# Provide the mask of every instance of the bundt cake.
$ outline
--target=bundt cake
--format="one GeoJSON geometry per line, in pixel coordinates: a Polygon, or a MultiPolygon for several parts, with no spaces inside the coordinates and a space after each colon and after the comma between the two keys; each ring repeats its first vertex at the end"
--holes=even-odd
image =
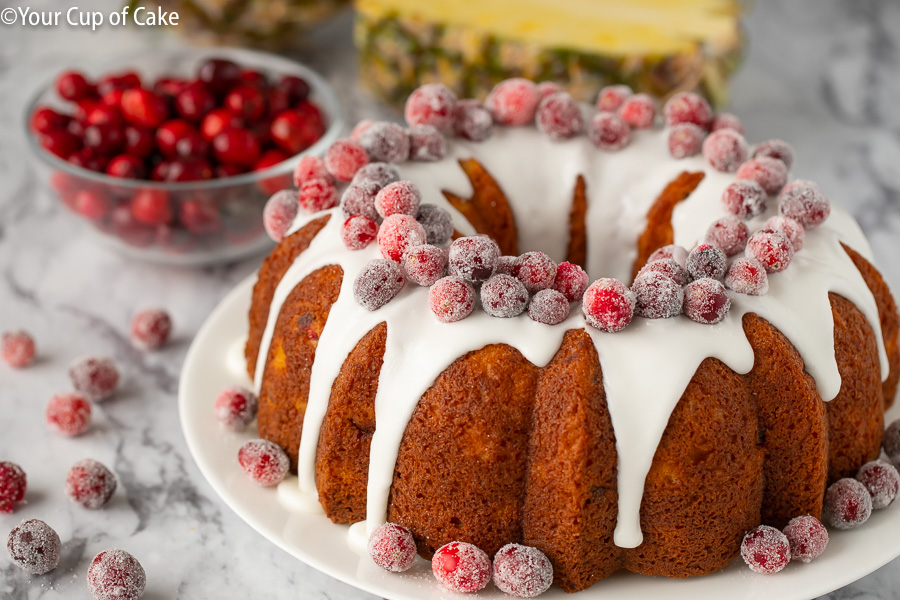
{"type": "MultiPolygon", "coordinates": [[[[795,515],[820,515],[826,486],[879,456],[884,412],[894,398],[900,373],[897,307],[884,281],[872,265],[870,248],[854,219],[835,206],[818,228],[811,221],[788,269],[768,273],[768,294],[727,293],[730,310],[715,324],[703,325],[685,316],[637,319],[616,334],[590,325],[579,309],[554,326],[527,317],[497,318],[477,309],[459,322],[441,322],[429,307],[429,288],[399,281],[395,298],[379,308],[359,305],[353,289],[359,273],[383,254],[377,244],[344,245],[344,220],[372,209],[353,209],[346,195],[341,206],[298,216],[259,271],[250,309],[246,361],[259,395],[258,433],[285,448],[298,475],[300,492],[336,523],[365,523],[368,532],[387,520],[409,528],[423,558],[451,540],[472,542],[491,555],[511,541],[536,547],[552,560],[555,582],[566,591],[579,591],[618,570],[682,578],[719,570],[738,554],[743,535],[761,523],[782,527],[795,515]]],[[[747,153],[733,120],[724,139],[736,141],[737,164],[722,163],[714,148],[684,152],[672,137],[680,117],[671,116],[668,129],[634,126],[621,148],[575,116],[569,135],[555,135],[539,120],[511,118],[488,99],[491,119],[477,136],[458,123],[465,101],[445,115],[439,101],[424,122],[428,134],[453,131],[426,160],[404,160],[411,150],[389,145],[389,134],[366,137],[365,129],[388,126],[367,123],[345,141],[347,155],[325,156],[326,175],[347,181],[364,162],[393,159],[400,179],[414,183],[424,202],[450,212],[454,237],[487,234],[505,256],[541,250],[553,259],[583,266],[591,280],[609,276],[627,284],[658,248],[673,244],[690,250],[705,241],[708,225],[729,213],[721,198],[747,153]]],[[[758,230],[777,209],[748,215],[749,231],[758,230]]],[[[789,150],[774,142],[767,153],[790,167],[789,150]]],[[[414,134],[424,121],[407,107],[414,134]]],[[[688,130],[707,133],[709,118],[688,130]]],[[[370,184],[380,190],[391,178],[370,184]]]]}

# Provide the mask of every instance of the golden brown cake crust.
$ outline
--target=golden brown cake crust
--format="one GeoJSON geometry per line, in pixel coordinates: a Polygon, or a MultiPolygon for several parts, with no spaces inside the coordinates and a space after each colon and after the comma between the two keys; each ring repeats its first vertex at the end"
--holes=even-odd
{"type": "Polygon", "coordinates": [[[473,159],[459,160],[461,167],[471,182],[474,191],[471,199],[463,199],[447,191],[442,191],[449,203],[465,217],[478,233],[490,235],[498,244],[503,255],[519,255],[517,229],[513,213],[506,196],[498,184],[479,162],[473,159]]]}
{"type": "Polygon", "coordinates": [[[570,213],[569,228],[569,240],[567,248],[566,260],[581,267],[586,269],[587,259],[587,242],[586,221],[587,207],[586,186],[583,176],[579,175],[573,193],[573,201],[570,213]]]}

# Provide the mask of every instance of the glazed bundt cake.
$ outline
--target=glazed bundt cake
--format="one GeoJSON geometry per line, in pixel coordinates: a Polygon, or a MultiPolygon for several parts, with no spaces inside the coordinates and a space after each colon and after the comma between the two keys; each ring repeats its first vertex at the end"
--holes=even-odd
{"type": "MultiPolygon", "coordinates": [[[[577,309],[555,326],[528,317],[498,318],[478,309],[459,322],[442,322],[430,309],[428,288],[405,282],[389,264],[380,285],[393,288],[384,306],[361,305],[353,289],[360,273],[383,254],[383,245],[345,242],[345,220],[360,213],[377,223],[371,202],[354,205],[349,190],[369,185],[370,196],[395,179],[412,182],[422,195],[419,217],[427,237],[489,235],[504,257],[535,250],[584,268],[592,281],[607,276],[629,284],[648,259],[665,255],[685,267],[677,248],[692,249],[705,242],[710,223],[735,214],[722,199],[747,151],[732,119],[727,134],[705,136],[712,118],[667,109],[667,130],[621,113],[599,112],[586,127],[580,113],[557,125],[533,116],[537,101],[487,99],[489,113],[481,104],[437,98],[423,114],[407,107],[412,149],[391,137],[397,126],[365,123],[325,161],[303,163],[311,176],[348,180],[365,162],[394,161],[367,169],[371,180],[351,183],[341,205],[297,217],[260,269],[253,293],[245,360],[259,395],[259,434],[285,448],[298,474],[300,491],[337,523],[365,523],[369,532],[386,520],[409,528],[424,558],[449,541],[470,541],[491,555],[511,541],[539,548],[552,560],[555,582],[567,591],[581,590],[618,570],[682,578],[719,570],[738,554],[743,535],[761,523],[782,527],[795,515],[820,515],[826,487],[879,455],[885,410],[895,397],[900,369],[897,308],[856,222],[838,207],[810,219],[788,267],[766,263],[768,294],[728,292],[724,312],[707,326],[685,316],[635,319],[619,332],[602,331],[577,309]],[[448,211],[453,229],[438,219],[424,216],[426,203],[448,211]],[[416,134],[431,136],[434,151],[417,153],[416,134]]],[[[765,196],[745,217],[745,232],[757,230],[778,210],[774,197],[764,212],[765,196]]],[[[775,141],[756,153],[790,167],[789,148],[775,141]]],[[[306,183],[300,175],[302,205],[306,183]]]]}

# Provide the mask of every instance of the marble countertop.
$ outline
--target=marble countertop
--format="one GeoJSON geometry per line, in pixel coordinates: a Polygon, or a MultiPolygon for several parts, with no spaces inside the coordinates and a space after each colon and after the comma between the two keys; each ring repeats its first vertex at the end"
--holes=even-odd
{"type": "MultiPolygon", "coordinates": [[[[48,576],[34,578],[14,567],[0,551],[0,597],[11,600],[89,598],[83,579],[90,557],[104,549],[121,546],[139,557],[148,573],[147,600],[213,598],[282,598],[359,599],[371,597],[305,566],[262,538],[228,509],[201,476],[189,454],[179,426],[176,401],[178,375],[191,338],[221,297],[258,266],[260,257],[225,266],[189,270],[138,263],[113,254],[73,230],[70,218],[44,191],[29,163],[20,121],[28,94],[59,69],[105,59],[108,55],[180,46],[185,41],[159,30],[105,27],[95,32],[68,27],[30,28],[0,27],[0,331],[22,327],[36,336],[40,358],[34,367],[16,372],[0,363],[0,458],[24,465],[29,476],[28,504],[11,515],[0,515],[2,537],[22,518],[44,518],[56,528],[65,544],[61,566],[48,576]],[[46,430],[42,411],[51,394],[69,390],[66,365],[85,354],[114,356],[123,371],[124,384],[115,401],[99,406],[89,435],[67,440],[46,430]],[[103,511],[83,511],[69,504],[62,491],[65,472],[76,459],[91,456],[115,470],[120,486],[110,505],[103,511]],[[160,352],[145,354],[131,349],[126,330],[133,311],[151,305],[163,305],[174,315],[175,341],[160,352]]],[[[749,57],[733,84],[733,111],[742,117],[752,142],[778,136],[791,141],[798,153],[794,173],[819,182],[833,200],[853,212],[871,238],[877,265],[895,291],[900,291],[900,23],[899,3],[808,0],[758,4],[746,22],[750,39],[749,57]]],[[[353,49],[348,46],[350,19],[346,16],[319,33],[322,42],[298,53],[298,58],[324,73],[336,87],[351,121],[389,112],[357,90],[353,49]]],[[[899,560],[826,598],[896,598],[900,586],[899,560]]],[[[31,8],[60,10],[72,5],[59,0],[37,0],[31,8]]],[[[80,7],[110,12],[121,3],[90,0],[80,7]]]]}

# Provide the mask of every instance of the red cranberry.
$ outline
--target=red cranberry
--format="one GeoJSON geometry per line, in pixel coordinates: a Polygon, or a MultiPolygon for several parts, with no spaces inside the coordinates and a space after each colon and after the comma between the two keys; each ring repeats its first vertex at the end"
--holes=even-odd
{"type": "Polygon", "coordinates": [[[131,88],[141,87],[141,81],[139,76],[133,72],[105,75],[97,84],[97,92],[102,96],[114,91],[130,89],[131,88]]]}
{"type": "Polygon", "coordinates": [[[408,133],[409,141],[409,159],[413,161],[422,162],[434,162],[443,159],[446,155],[448,149],[447,145],[447,141],[443,134],[435,127],[428,125],[420,125],[411,127],[408,133]]]}
{"type": "Polygon", "coordinates": [[[783,188],[786,182],[788,172],[787,168],[783,162],[777,159],[766,157],[760,157],[747,161],[741,165],[736,174],[737,179],[747,179],[755,181],[769,194],[776,194],[783,188]]]}
{"type": "Polygon", "coordinates": [[[83,122],[87,125],[107,125],[115,127],[120,127],[124,124],[121,114],[117,108],[115,109],[100,104],[92,107],[87,113],[83,122]]]}
{"type": "Polygon", "coordinates": [[[120,111],[122,97],[124,93],[125,89],[116,88],[109,91],[101,96],[100,103],[103,106],[120,111]]]}
{"type": "Polygon", "coordinates": [[[155,236],[154,229],[150,226],[144,224],[135,219],[129,205],[123,204],[113,208],[110,215],[110,224],[114,233],[121,238],[123,242],[132,246],[141,248],[146,247],[153,242],[155,236]]]}
{"type": "Polygon", "coordinates": [[[584,294],[582,306],[586,321],[590,325],[602,331],[615,332],[622,330],[632,321],[636,300],[635,294],[619,281],[611,278],[600,278],[590,285],[584,294]]]}
{"type": "Polygon", "coordinates": [[[289,470],[290,462],[283,449],[271,441],[260,439],[247,441],[240,449],[238,455],[238,462],[246,474],[260,486],[269,487],[277,485],[282,482],[289,470]]]}
{"type": "Polygon", "coordinates": [[[625,99],[617,111],[619,115],[630,127],[641,129],[647,129],[652,128],[656,117],[656,106],[654,101],[648,94],[636,94],[625,99]]]}
{"type": "Polygon", "coordinates": [[[447,257],[443,250],[431,245],[424,244],[408,249],[403,258],[403,267],[408,279],[418,285],[428,287],[446,275],[447,267],[447,257]]]}
{"type": "Polygon", "coordinates": [[[12,513],[16,504],[24,501],[27,485],[27,480],[26,475],[20,466],[14,463],[6,461],[0,461],[0,514],[5,513],[12,513]]]}
{"type": "Polygon", "coordinates": [[[589,280],[587,273],[578,265],[568,262],[563,262],[558,265],[556,275],[552,287],[553,289],[562,293],[569,302],[577,302],[581,300],[585,291],[588,288],[589,280]]]}
{"type": "Polygon", "coordinates": [[[369,555],[378,566],[390,572],[403,572],[409,569],[412,565],[416,556],[416,545],[413,537],[409,530],[402,526],[390,523],[384,523],[376,528],[369,538],[367,546],[369,555]]]}
{"type": "Polygon", "coordinates": [[[753,295],[763,295],[768,292],[769,286],[765,266],[755,258],[743,257],[733,261],[729,268],[724,281],[727,288],[738,293],[753,295]]]}
{"type": "Polygon", "coordinates": [[[256,416],[258,408],[258,401],[257,396],[247,389],[237,386],[229,386],[220,391],[215,400],[215,416],[222,425],[229,430],[237,432],[244,431],[256,416]]]}
{"type": "Polygon", "coordinates": [[[404,162],[408,159],[410,148],[410,143],[408,134],[402,127],[395,123],[380,121],[374,123],[359,136],[359,143],[369,155],[370,160],[379,162],[398,163],[404,162]]]}
{"type": "Polygon", "coordinates": [[[326,167],[331,174],[339,180],[344,181],[350,181],[359,169],[370,161],[365,149],[359,144],[348,139],[340,139],[333,143],[326,152],[325,157],[325,163],[326,167]]]}
{"type": "Polygon", "coordinates": [[[353,250],[361,250],[369,246],[376,239],[378,232],[378,226],[371,218],[361,215],[352,215],[343,222],[341,233],[343,242],[348,249],[353,250]]]}
{"type": "Polygon", "coordinates": [[[168,116],[168,111],[164,100],[159,96],[149,91],[139,88],[126,90],[122,95],[121,104],[122,114],[127,122],[133,125],[152,128],[159,126],[168,116]]]}
{"type": "Polygon", "coordinates": [[[731,113],[718,113],[713,119],[710,126],[710,132],[722,129],[731,129],[743,135],[744,135],[745,131],[744,127],[740,119],[735,115],[731,113]]]}
{"type": "Polygon", "coordinates": [[[749,237],[749,229],[745,223],[733,216],[727,216],[719,219],[712,223],[707,230],[704,240],[706,244],[710,244],[722,250],[728,257],[733,256],[743,251],[749,237]]]}
{"type": "Polygon", "coordinates": [[[125,148],[125,139],[123,129],[110,125],[90,125],[85,128],[84,135],[84,146],[101,155],[110,156],[120,153],[125,148]]]}
{"type": "Polygon", "coordinates": [[[206,160],[198,159],[175,159],[168,162],[168,166],[163,180],[167,182],[186,182],[207,180],[213,178],[213,171],[211,166],[206,160]]]}
{"type": "Polygon", "coordinates": [[[693,249],[689,254],[686,263],[686,269],[693,280],[707,277],[718,280],[721,280],[724,276],[727,264],[727,258],[725,253],[719,248],[709,244],[704,243],[693,249]]]}
{"type": "Polygon", "coordinates": [[[558,141],[570,138],[582,132],[584,128],[584,119],[578,104],[567,92],[560,92],[543,99],[540,103],[536,113],[536,122],[538,129],[548,136],[551,140],[558,141]]]}
{"type": "Polygon", "coordinates": [[[486,553],[473,544],[462,542],[451,542],[439,548],[435,553],[432,559],[432,572],[442,586],[452,592],[465,593],[478,591],[486,587],[491,577],[491,561],[486,553]]]}
{"type": "Polygon", "coordinates": [[[350,138],[353,141],[358,143],[360,137],[369,127],[375,123],[375,121],[368,119],[363,119],[356,124],[351,131],[350,138]]]}
{"type": "Polygon", "coordinates": [[[885,430],[883,438],[883,447],[887,457],[896,464],[900,464],[900,418],[891,423],[885,430]]]}
{"type": "Polygon", "coordinates": [[[376,222],[380,222],[381,219],[376,210],[374,204],[375,198],[381,187],[375,182],[366,180],[356,183],[352,183],[345,189],[341,199],[341,208],[345,217],[349,217],[355,215],[362,215],[376,222]]]}
{"type": "Polygon", "coordinates": [[[473,99],[459,100],[455,113],[453,131],[458,136],[476,142],[484,141],[493,134],[493,118],[489,110],[479,102],[473,99]]]}
{"type": "Polygon", "coordinates": [[[539,99],[535,84],[531,81],[523,78],[511,78],[500,82],[492,90],[484,103],[498,124],[504,125],[519,126],[531,123],[534,119],[535,113],[539,99]]]}
{"type": "MultiPolygon", "coordinates": [[[[680,264],[673,258],[658,258],[647,263],[638,271],[638,277],[648,272],[658,272],[675,281],[678,285],[683,286],[689,282],[690,277],[685,267],[680,264]]],[[[686,264],[687,257],[685,252],[684,260],[686,264]]],[[[651,255],[652,260],[655,255],[651,255]]]]}
{"type": "Polygon", "coordinates": [[[707,161],[714,169],[724,172],[735,172],[748,157],[748,147],[742,135],[731,129],[721,129],[712,133],[704,140],[702,148],[703,154],[707,161]]]}
{"type": "Polygon", "coordinates": [[[62,394],[53,396],[46,407],[45,416],[48,425],[52,428],[67,436],[76,436],[87,430],[91,422],[91,407],[87,399],[78,394],[62,394]]]}
{"type": "Polygon", "coordinates": [[[95,402],[100,402],[109,398],[118,386],[119,380],[119,371],[111,360],[103,358],[85,358],[73,363],[69,370],[70,379],[75,390],[95,402]]]}
{"type": "Polygon", "coordinates": [[[767,209],[768,199],[764,189],[755,181],[751,180],[737,180],[729,185],[722,194],[722,202],[726,211],[737,218],[746,220],[761,214],[767,209]]]}
{"type": "Polygon", "coordinates": [[[197,78],[208,85],[215,94],[222,95],[239,81],[241,77],[241,69],[237,64],[229,60],[212,58],[203,62],[198,69],[197,78]]]}
{"type": "Polygon", "coordinates": [[[691,123],[698,126],[704,130],[708,130],[712,119],[712,110],[708,102],[697,94],[689,92],[679,92],[670,98],[666,103],[663,111],[666,125],[670,127],[683,123],[691,123]]]}
{"type": "Polygon", "coordinates": [[[894,466],[881,460],[874,460],[863,465],[856,475],[856,479],[864,485],[871,495],[873,509],[881,509],[885,508],[894,502],[900,489],[900,475],[894,466]]]}
{"type": "Polygon", "coordinates": [[[592,118],[589,124],[588,131],[589,138],[595,146],[603,150],[610,151],[617,151],[627,146],[631,138],[631,134],[629,126],[616,113],[598,112],[592,118]]]}
{"type": "Polygon", "coordinates": [[[782,161],[789,170],[792,165],[794,160],[794,152],[792,146],[783,140],[777,139],[773,139],[762,143],[756,149],[753,154],[753,158],[766,157],[774,158],[782,161]]]}
{"type": "Polygon", "coordinates": [[[305,101],[309,96],[311,90],[309,85],[305,80],[300,77],[292,75],[286,75],[281,78],[277,85],[278,89],[285,91],[288,95],[291,104],[295,105],[305,101]]]}
{"type": "Polygon", "coordinates": [[[167,312],[161,309],[147,309],[141,311],[134,316],[131,323],[131,341],[135,347],[145,350],[153,350],[161,348],[167,342],[171,332],[172,326],[171,318],[167,312]]]}
{"type": "Polygon", "coordinates": [[[321,134],[316,130],[310,130],[311,125],[298,110],[285,110],[277,115],[273,120],[270,126],[270,134],[273,142],[288,153],[293,155],[303,151],[314,143],[321,134]]]}
{"type": "Polygon", "coordinates": [[[79,191],[74,195],[72,207],[75,212],[93,221],[98,221],[104,218],[110,211],[110,201],[106,194],[102,191],[97,189],[84,189],[79,191]]]}
{"type": "Polygon", "coordinates": [[[179,208],[179,219],[188,231],[197,235],[207,235],[215,233],[221,230],[223,225],[220,213],[214,202],[203,198],[195,198],[182,202],[179,208]]]}
{"type": "Polygon", "coordinates": [[[395,214],[384,219],[377,237],[377,242],[383,256],[398,263],[408,249],[425,243],[425,230],[412,216],[403,214],[395,214]]]}
{"type": "Polygon", "coordinates": [[[186,80],[174,77],[164,77],[155,81],[152,87],[152,92],[157,95],[167,100],[174,100],[180,92],[184,90],[189,84],[186,80]]]}
{"type": "Polygon", "coordinates": [[[42,148],[55,155],[63,159],[67,159],[81,147],[81,140],[71,133],[65,130],[56,130],[40,136],[39,141],[42,148]]]}
{"type": "Polygon", "coordinates": [[[175,98],[174,105],[177,112],[182,118],[193,121],[199,121],[208,113],[216,107],[216,102],[215,97],[208,87],[202,83],[196,81],[187,85],[175,98]]]}
{"type": "Polygon", "coordinates": [[[542,81],[535,86],[540,100],[542,100],[556,93],[565,91],[561,85],[552,81],[542,81]]]}
{"type": "Polygon", "coordinates": [[[267,77],[258,71],[247,69],[243,69],[240,75],[240,80],[245,83],[254,87],[261,91],[265,91],[269,89],[269,82],[267,77]]]}
{"type": "Polygon", "coordinates": [[[435,205],[429,204],[421,204],[416,215],[416,220],[422,225],[426,232],[426,242],[432,245],[443,247],[449,243],[452,237],[454,229],[451,216],[446,210],[435,205]]]}
{"type": "Polygon", "coordinates": [[[480,293],[482,305],[485,311],[492,316],[503,318],[515,317],[524,312],[528,304],[529,294],[522,282],[510,275],[495,275],[483,282],[480,293]]]}
{"type": "Polygon", "coordinates": [[[635,278],[631,288],[635,295],[636,300],[635,311],[640,317],[654,319],[674,317],[682,313],[684,297],[683,288],[671,278],[658,271],[647,271],[635,278]]]}
{"type": "Polygon", "coordinates": [[[317,179],[332,180],[331,176],[326,169],[323,157],[307,155],[300,158],[293,172],[293,179],[294,185],[298,188],[305,182],[312,179],[317,179]]]}
{"type": "Polygon", "coordinates": [[[376,195],[375,202],[375,209],[382,218],[395,214],[416,215],[420,204],[420,193],[417,187],[412,183],[408,181],[400,181],[389,184],[385,187],[376,195]]]}
{"type": "Polygon", "coordinates": [[[128,154],[144,158],[150,155],[155,150],[155,137],[154,133],[151,129],[132,126],[126,126],[124,130],[125,138],[125,149],[128,154]]]}
{"type": "Polygon", "coordinates": [[[266,113],[266,100],[262,93],[255,87],[248,85],[239,85],[231,90],[226,96],[224,100],[224,107],[248,121],[255,121],[263,117],[266,113]]]}
{"type": "Polygon", "coordinates": [[[88,148],[83,148],[68,157],[67,162],[78,167],[101,173],[105,172],[108,162],[107,158],[88,148]]]}
{"type": "Polygon", "coordinates": [[[183,159],[205,159],[209,154],[210,145],[197,130],[192,129],[187,131],[175,142],[174,155],[183,159]]]}
{"type": "Polygon", "coordinates": [[[502,592],[518,598],[533,598],[547,591],[553,582],[553,567],[546,555],[536,548],[517,544],[507,544],[495,553],[493,564],[493,582],[502,592]]]}
{"type": "Polygon", "coordinates": [[[445,85],[437,83],[423,85],[416,89],[407,99],[404,112],[405,119],[410,126],[425,125],[430,125],[445,133],[449,133],[453,129],[457,100],[456,95],[445,85]]]}
{"type": "Polygon", "coordinates": [[[67,473],[65,491],[70,500],[89,509],[99,509],[108,503],[114,493],[117,486],[117,480],[114,474],[106,467],[97,461],[90,459],[84,459],[74,464],[67,473]]]}
{"type": "Polygon", "coordinates": [[[493,240],[486,236],[477,235],[457,239],[452,242],[449,248],[449,273],[459,277],[468,282],[475,283],[485,281],[495,272],[500,256],[499,248],[493,240]]]}
{"type": "Polygon", "coordinates": [[[815,183],[804,180],[796,180],[784,187],[779,197],[779,211],[782,216],[794,219],[807,229],[816,227],[826,220],[830,214],[830,202],[815,183]]]}
{"type": "Polygon", "coordinates": [[[298,192],[291,190],[282,190],[271,196],[265,206],[263,214],[264,227],[269,236],[276,242],[282,241],[292,225],[299,211],[298,192]]]}
{"type": "Polygon", "coordinates": [[[688,284],[684,289],[684,302],[683,306],[684,314],[693,321],[704,324],[716,324],[724,319],[731,307],[731,301],[726,292],[724,286],[720,281],[710,278],[700,278],[688,284]]]}
{"type": "Polygon", "coordinates": [[[844,530],[853,528],[866,522],[870,516],[873,508],[872,497],[865,485],[853,478],[843,478],[831,485],[826,492],[822,516],[824,521],[836,528],[844,530]]]}
{"type": "Polygon", "coordinates": [[[781,272],[788,267],[793,257],[794,252],[792,244],[785,234],[780,231],[772,229],[762,229],[753,234],[748,241],[745,253],[749,257],[759,260],[769,273],[781,272]]]}
{"type": "Polygon", "coordinates": [[[570,311],[570,304],[567,298],[561,293],[552,289],[543,289],[534,294],[528,306],[528,314],[531,319],[537,322],[549,325],[556,325],[563,322],[568,318],[570,311]]]}
{"type": "Polygon", "coordinates": [[[250,167],[257,161],[260,151],[260,146],[257,140],[249,130],[242,128],[232,128],[219,133],[212,141],[213,149],[218,160],[225,163],[232,163],[250,167]]]}
{"type": "Polygon", "coordinates": [[[774,528],[766,525],[760,525],[744,537],[741,546],[741,555],[752,571],[762,574],[774,574],[784,569],[791,559],[790,543],[786,535],[774,528]]]}
{"type": "Polygon", "coordinates": [[[0,357],[9,365],[15,368],[23,368],[29,366],[34,360],[36,352],[34,340],[27,332],[21,331],[16,331],[4,332],[0,338],[0,357]]]}
{"type": "Polygon", "coordinates": [[[800,223],[793,219],[779,215],[768,218],[762,228],[779,230],[787,236],[796,252],[802,249],[805,239],[805,231],[803,227],[800,223]]]}
{"type": "Polygon", "coordinates": [[[600,90],[596,103],[596,110],[603,112],[616,112],[621,107],[625,100],[633,94],[632,90],[628,85],[609,85],[600,90]]]}
{"type": "Polygon", "coordinates": [[[89,589],[96,600],[138,600],[143,596],[146,585],[146,575],[143,568],[136,558],[127,552],[116,549],[99,553],[92,561],[87,573],[87,581],[89,589]]]}
{"type": "Polygon", "coordinates": [[[131,201],[130,205],[131,213],[138,222],[150,225],[159,225],[171,222],[173,218],[173,213],[167,192],[158,189],[150,188],[140,188],[135,194],[131,201]]]}
{"type": "Polygon", "coordinates": [[[8,537],[7,546],[12,561],[20,568],[34,575],[42,575],[48,573],[57,567],[60,559],[61,549],[61,542],[57,533],[43,521],[35,519],[31,519],[23,521],[12,529],[8,537]]]}
{"type": "Polygon", "coordinates": [[[36,133],[45,134],[55,130],[65,130],[69,123],[70,118],[46,106],[42,106],[35,109],[30,118],[30,129],[36,133]]]}
{"type": "Polygon", "coordinates": [[[824,525],[813,516],[807,515],[792,518],[785,528],[784,533],[788,540],[790,545],[791,560],[797,560],[807,563],[821,555],[827,547],[828,541],[828,533],[824,525]]]}
{"type": "Polygon", "coordinates": [[[706,133],[703,129],[692,123],[680,123],[670,128],[668,136],[668,147],[671,156],[678,159],[694,156],[700,153],[706,133]]]}
{"type": "Polygon", "coordinates": [[[211,111],[203,118],[200,129],[203,136],[206,140],[212,142],[214,138],[223,132],[229,129],[243,127],[243,121],[236,115],[229,110],[220,108],[211,111]]]}
{"type": "Polygon", "coordinates": [[[74,115],[75,121],[84,125],[87,120],[89,114],[96,108],[103,105],[95,98],[86,98],[76,102],[74,108],[74,115]]]}
{"type": "Polygon", "coordinates": [[[122,154],[112,158],[107,165],[106,172],[109,176],[130,179],[145,179],[146,173],[143,161],[137,156],[129,154],[122,154]]]}
{"type": "Polygon", "coordinates": [[[304,182],[300,188],[298,199],[299,204],[302,209],[308,212],[316,212],[333,208],[337,203],[337,192],[335,187],[330,181],[322,179],[314,179],[304,182]]]}
{"type": "Polygon", "coordinates": [[[528,292],[532,294],[540,290],[552,287],[556,278],[557,266],[553,260],[546,254],[542,252],[529,252],[519,256],[513,268],[515,275],[525,286],[528,292]]]}
{"type": "Polygon", "coordinates": [[[220,164],[215,166],[215,177],[220,178],[234,177],[240,175],[247,173],[246,168],[239,165],[229,164],[220,164]]]}
{"type": "Polygon", "coordinates": [[[371,261],[360,271],[354,282],[354,297],[356,301],[370,311],[377,310],[392,300],[403,287],[405,279],[399,265],[395,261],[384,259],[376,259],[371,261]]]}
{"type": "Polygon", "coordinates": [[[92,95],[93,91],[93,87],[81,73],[77,71],[72,70],[60,73],[57,77],[55,85],[58,95],[66,100],[74,102],[92,95]]]}
{"type": "Polygon", "coordinates": [[[277,87],[269,90],[266,95],[270,115],[275,116],[291,109],[293,105],[290,99],[289,93],[285,90],[277,87]]]}

